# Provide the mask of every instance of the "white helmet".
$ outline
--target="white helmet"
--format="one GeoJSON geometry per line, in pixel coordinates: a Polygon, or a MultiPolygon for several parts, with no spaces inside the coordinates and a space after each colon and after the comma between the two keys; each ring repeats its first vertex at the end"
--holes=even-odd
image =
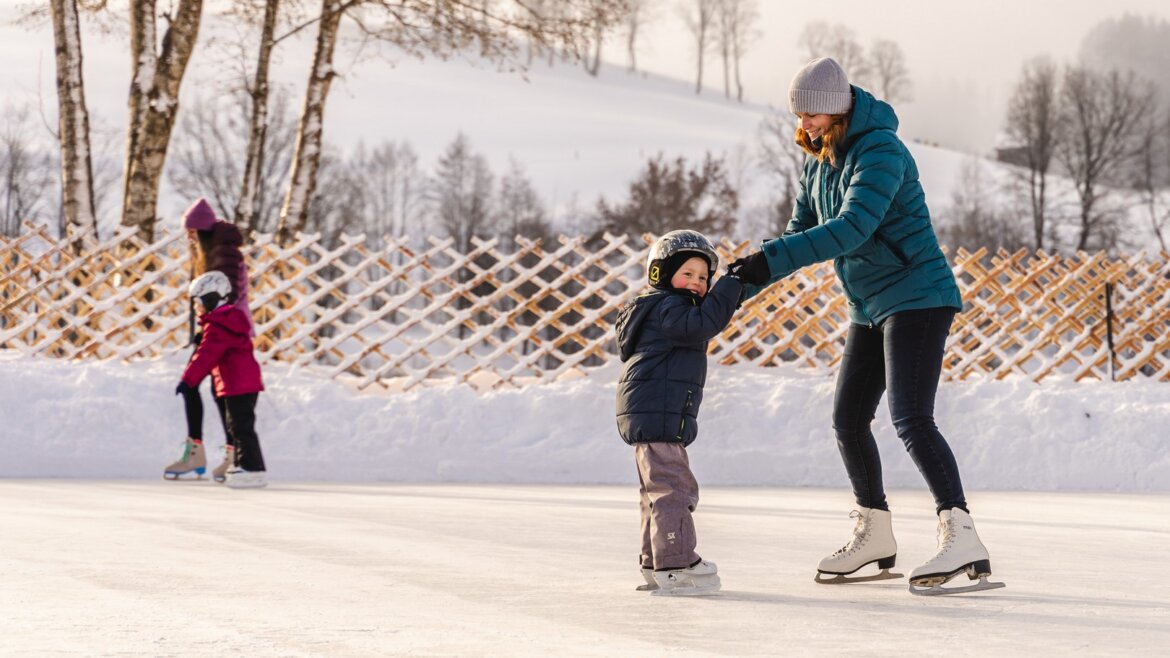
{"type": "Polygon", "coordinates": [[[227,276],[219,271],[210,271],[193,280],[188,289],[189,296],[194,299],[198,299],[207,311],[213,310],[226,302],[231,293],[231,285],[227,276]]]}
{"type": "Polygon", "coordinates": [[[670,279],[686,259],[671,258],[684,253],[702,257],[708,264],[709,278],[713,279],[719,263],[719,257],[712,242],[700,232],[692,230],[675,230],[662,235],[652,244],[647,260],[647,274],[650,285],[656,288],[666,290],[670,289],[670,279]]]}

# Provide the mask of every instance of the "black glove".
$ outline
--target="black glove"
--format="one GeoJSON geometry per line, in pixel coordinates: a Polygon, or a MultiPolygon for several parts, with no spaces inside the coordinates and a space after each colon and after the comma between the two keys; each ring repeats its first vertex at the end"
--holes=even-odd
{"type": "Polygon", "coordinates": [[[771,273],[765,256],[760,250],[738,259],[727,266],[727,275],[738,279],[745,284],[760,286],[766,285],[771,277],[771,273]]]}
{"type": "Polygon", "coordinates": [[[190,392],[194,390],[194,388],[190,386],[183,381],[180,381],[175,390],[175,395],[185,395],[190,392]]]}
{"type": "Polygon", "coordinates": [[[193,335],[192,339],[191,344],[197,347],[200,345],[203,337],[203,331],[198,331],[193,335]]]}

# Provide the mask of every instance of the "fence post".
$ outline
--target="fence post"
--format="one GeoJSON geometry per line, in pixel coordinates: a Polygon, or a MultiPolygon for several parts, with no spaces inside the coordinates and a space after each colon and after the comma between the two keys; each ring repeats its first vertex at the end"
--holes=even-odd
{"type": "Polygon", "coordinates": [[[1113,283],[1106,281],[1105,286],[1106,324],[1106,333],[1107,345],[1109,352],[1108,370],[1111,382],[1115,380],[1115,354],[1113,336],[1113,313],[1111,300],[1113,289],[1113,283]]]}

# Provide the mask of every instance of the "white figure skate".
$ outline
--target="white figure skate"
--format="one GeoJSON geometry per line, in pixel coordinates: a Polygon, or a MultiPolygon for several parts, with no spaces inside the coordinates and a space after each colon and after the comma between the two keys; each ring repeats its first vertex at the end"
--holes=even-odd
{"type": "Polygon", "coordinates": [[[911,571],[909,591],[917,595],[939,595],[972,592],[1005,587],[1003,582],[990,582],[986,579],[991,575],[989,554],[977,535],[970,515],[961,509],[956,508],[939,512],[938,537],[938,552],[932,559],[911,571]],[[970,580],[979,580],[977,584],[944,588],[940,586],[965,572],[970,580]]]}
{"type": "Polygon", "coordinates": [[[659,571],[652,572],[659,588],[651,591],[651,595],[662,596],[690,596],[710,594],[718,591],[722,585],[714,563],[701,560],[688,568],[659,571]]]}
{"type": "Polygon", "coordinates": [[[889,511],[860,507],[850,513],[850,517],[858,519],[852,537],[848,543],[818,564],[815,582],[826,584],[854,583],[901,578],[903,574],[890,572],[896,561],[897,546],[892,531],[891,515],[889,511]],[[882,572],[873,575],[846,577],[874,562],[882,572]]]}
{"type": "Polygon", "coordinates": [[[236,489],[255,488],[261,488],[267,485],[266,471],[247,471],[240,467],[236,466],[228,469],[225,476],[225,483],[227,487],[236,489]]]}
{"type": "Polygon", "coordinates": [[[659,589],[659,585],[655,579],[653,569],[645,567],[641,567],[641,574],[645,581],[645,583],[636,587],[636,591],[651,591],[659,589]]]}

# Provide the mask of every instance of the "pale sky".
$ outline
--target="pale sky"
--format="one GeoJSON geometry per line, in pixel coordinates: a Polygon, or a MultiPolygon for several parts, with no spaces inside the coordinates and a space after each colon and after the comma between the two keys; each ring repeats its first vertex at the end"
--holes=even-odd
{"type": "MultiPolygon", "coordinates": [[[[1058,62],[1071,61],[1078,54],[1083,37],[1096,23],[1128,13],[1170,19],[1170,0],[986,0],[959,2],[948,0],[835,0],[830,3],[805,3],[759,0],[763,37],[754,44],[744,63],[745,88],[752,101],[786,106],[788,81],[803,62],[796,42],[805,24],[819,20],[847,25],[866,48],[875,39],[894,39],[903,49],[914,85],[914,101],[897,108],[906,137],[946,142],[943,146],[986,152],[1003,122],[1007,100],[1025,61],[1045,53],[1058,62]],[[955,122],[967,123],[969,129],[956,133],[955,122]]],[[[659,27],[648,38],[639,60],[647,68],[694,80],[691,39],[669,0],[664,0],[659,27]]],[[[705,77],[705,85],[722,90],[722,74],[713,66],[705,77]]],[[[609,55],[614,61],[625,63],[624,46],[615,43],[609,55]]]]}
{"type": "MultiPolygon", "coordinates": [[[[864,47],[877,38],[892,39],[902,46],[912,78],[914,99],[895,108],[902,120],[902,137],[937,142],[946,147],[978,153],[989,153],[1003,125],[1007,100],[1025,60],[1045,53],[1061,63],[1074,60],[1086,31],[1101,21],[1128,13],[1170,19],[1170,0],[981,0],[977,2],[953,2],[945,0],[907,0],[903,1],[843,0],[819,4],[760,0],[762,37],[751,47],[742,68],[749,101],[784,107],[788,82],[803,61],[795,42],[806,23],[817,20],[844,24],[853,30],[864,47]]],[[[35,32],[10,24],[16,7],[27,2],[0,0],[0,88],[4,89],[2,105],[52,91],[53,59],[51,26],[47,23],[35,32]]],[[[640,42],[639,68],[694,81],[693,51],[688,33],[676,10],[682,0],[659,0],[657,21],[640,42]]],[[[123,47],[113,37],[93,38],[85,37],[88,100],[95,107],[124,107],[129,65],[123,47]]],[[[626,65],[624,42],[616,36],[602,54],[616,65],[626,65]]],[[[718,93],[723,82],[713,55],[704,80],[709,93],[718,93]]],[[[302,74],[296,73],[296,95],[303,90],[302,74]]],[[[302,39],[299,48],[311,51],[312,39],[302,39]]]]}

